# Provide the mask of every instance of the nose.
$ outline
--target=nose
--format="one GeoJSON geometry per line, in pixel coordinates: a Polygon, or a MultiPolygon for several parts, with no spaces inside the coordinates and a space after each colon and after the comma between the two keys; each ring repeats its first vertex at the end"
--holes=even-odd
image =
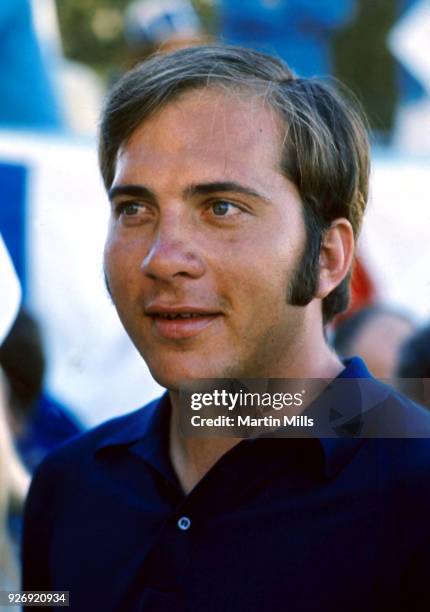
{"type": "Polygon", "coordinates": [[[142,262],[142,270],[146,276],[154,280],[162,280],[167,282],[181,278],[198,278],[202,276],[204,272],[204,264],[201,258],[196,252],[192,237],[188,232],[182,231],[179,226],[173,227],[172,223],[168,224],[164,224],[159,230],[142,262]]]}

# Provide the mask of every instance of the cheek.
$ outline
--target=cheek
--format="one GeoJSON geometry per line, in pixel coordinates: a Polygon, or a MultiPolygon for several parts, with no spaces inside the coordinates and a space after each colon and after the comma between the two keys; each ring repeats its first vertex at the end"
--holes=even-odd
{"type": "MultiPolygon", "coordinates": [[[[273,313],[280,308],[283,309],[286,303],[286,298],[289,274],[288,273],[289,267],[285,255],[279,257],[268,249],[262,248],[255,242],[251,248],[231,249],[225,249],[217,263],[212,259],[207,269],[216,270],[215,278],[217,282],[217,292],[230,303],[234,312],[242,317],[246,312],[253,313],[264,313],[269,310],[273,313]]],[[[258,324],[256,319],[253,324],[258,324]]]]}
{"type": "Polygon", "coordinates": [[[132,244],[119,240],[118,237],[109,235],[104,250],[104,269],[106,281],[112,297],[114,297],[118,288],[123,292],[128,292],[133,286],[133,278],[138,272],[140,268],[139,263],[138,254],[132,244]]]}
{"type": "Polygon", "coordinates": [[[109,234],[104,247],[103,260],[104,273],[106,282],[109,288],[111,293],[113,283],[115,282],[115,271],[117,267],[118,263],[118,258],[120,255],[120,250],[116,246],[115,241],[110,234],[109,234]]]}
{"type": "Polygon", "coordinates": [[[240,240],[235,243],[224,244],[219,256],[221,261],[230,269],[239,280],[242,278],[251,284],[277,285],[288,277],[290,270],[294,267],[295,259],[294,249],[289,244],[279,240],[274,235],[266,235],[262,232],[246,240],[240,240]]]}

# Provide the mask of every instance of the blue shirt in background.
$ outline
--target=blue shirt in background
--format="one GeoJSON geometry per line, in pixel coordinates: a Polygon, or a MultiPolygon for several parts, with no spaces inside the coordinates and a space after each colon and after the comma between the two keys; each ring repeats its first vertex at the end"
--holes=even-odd
{"type": "Polygon", "coordinates": [[[345,26],[352,17],[355,9],[356,0],[250,0],[246,2],[239,0],[222,0],[220,4],[220,35],[224,42],[250,47],[280,56],[285,61],[301,76],[327,75],[332,72],[330,55],[330,35],[336,29],[345,26]]]}
{"type": "Polygon", "coordinates": [[[17,447],[20,457],[29,471],[33,472],[47,454],[69,439],[83,432],[85,427],[71,411],[44,392],[38,399],[26,424],[25,431],[17,441],[17,447]]]}

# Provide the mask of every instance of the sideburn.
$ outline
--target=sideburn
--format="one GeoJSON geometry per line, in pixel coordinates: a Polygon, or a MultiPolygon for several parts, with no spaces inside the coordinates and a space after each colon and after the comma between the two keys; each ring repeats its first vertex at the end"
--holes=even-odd
{"type": "Polygon", "coordinates": [[[316,220],[313,211],[309,211],[309,207],[304,204],[303,212],[306,231],[306,241],[301,258],[294,272],[287,289],[287,303],[294,306],[306,306],[311,302],[317,292],[319,280],[319,261],[323,230],[316,220]]]}

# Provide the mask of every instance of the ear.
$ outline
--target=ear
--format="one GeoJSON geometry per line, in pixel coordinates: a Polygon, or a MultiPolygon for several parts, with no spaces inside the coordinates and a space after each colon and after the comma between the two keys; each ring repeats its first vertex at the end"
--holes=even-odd
{"type": "Polygon", "coordinates": [[[348,273],[352,264],[355,242],[352,227],[349,221],[344,218],[339,218],[332,222],[329,228],[324,234],[320,251],[319,266],[319,282],[316,297],[323,299],[328,295],[338,286],[348,273]]]}

